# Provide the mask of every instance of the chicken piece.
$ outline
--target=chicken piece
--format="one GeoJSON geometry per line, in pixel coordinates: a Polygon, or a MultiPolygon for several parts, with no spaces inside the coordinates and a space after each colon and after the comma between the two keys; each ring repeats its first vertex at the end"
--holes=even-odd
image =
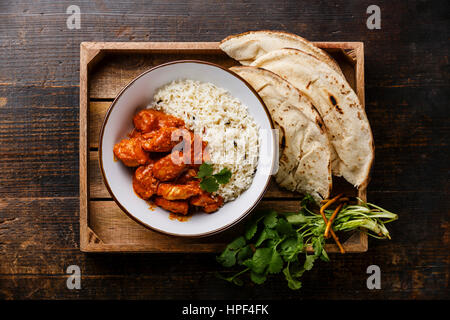
{"type": "Polygon", "coordinates": [[[148,164],[148,165],[137,168],[134,174],[133,179],[133,187],[135,192],[143,199],[148,199],[157,192],[159,183],[159,181],[154,177],[152,172],[153,164],[148,164]]]}
{"type": "Polygon", "coordinates": [[[142,148],[149,152],[170,152],[176,145],[182,141],[183,129],[172,127],[164,127],[149,133],[142,134],[142,148]],[[172,138],[173,135],[174,141],[172,138]]]}
{"type": "Polygon", "coordinates": [[[162,197],[167,200],[184,200],[189,198],[193,196],[199,195],[202,191],[198,186],[190,185],[185,185],[165,183],[160,183],[157,190],[157,195],[162,197]]]}
{"type": "Polygon", "coordinates": [[[143,133],[147,133],[159,129],[163,127],[180,127],[184,126],[184,121],[178,118],[153,109],[146,109],[142,110],[135,115],[133,119],[133,122],[137,130],[141,131],[143,133]]]}
{"type": "Polygon", "coordinates": [[[201,136],[191,133],[191,165],[192,167],[196,167],[200,166],[203,162],[208,162],[210,159],[209,155],[206,148],[207,148],[207,142],[202,140],[201,136]]]}
{"type": "Polygon", "coordinates": [[[197,180],[195,179],[196,175],[197,177],[198,171],[197,169],[190,168],[192,169],[189,169],[176,180],[176,183],[179,184],[186,184],[193,180],[197,180]]]}
{"type": "Polygon", "coordinates": [[[129,135],[128,134],[129,138],[141,138],[142,136],[141,132],[139,131],[138,131],[135,127],[129,135]]]}
{"type": "Polygon", "coordinates": [[[162,208],[171,212],[185,215],[188,213],[189,207],[188,201],[184,200],[174,200],[176,201],[167,200],[162,197],[155,197],[154,202],[156,205],[162,208]]]}
{"type": "Polygon", "coordinates": [[[120,160],[128,167],[136,167],[140,165],[144,165],[150,161],[149,155],[142,149],[141,142],[140,138],[133,138],[129,139],[124,139],[120,142],[116,144],[113,149],[114,155],[120,160]]]}
{"type": "Polygon", "coordinates": [[[224,202],[224,198],[218,195],[214,196],[207,192],[203,191],[200,195],[193,197],[190,200],[190,204],[194,205],[195,206],[202,207],[203,211],[207,213],[211,213],[218,210],[223,204],[224,202]]]}
{"type": "Polygon", "coordinates": [[[182,152],[175,152],[168,155],[156,161],[153,167],[153,174],[158,180],[163,181],[168,181],[176,179],[181,173],[187,169],[187,166],[184,161],[182,152]],[[174,163],[172,160],[172,156],[179,160],[178,163],[174,163]]]}
{"type": "Polygon", "coordinates": [[[202,140],[201,136],[197,135],[192,132],[189,132],[189,137],[185,137],[185,141],[190,142],[190,146],[184,146],[183,151],[191,154],[191,157],[187,159],[187,163],[193,168],[197,168],[204,162],[208,162],[210,159],[207,149],[207,142],[202,140]]]}
{"type": "Polygon", "coordinates": [[[171,115],[165,114],[161,112],[158,115],[158,126],[159,128],[166,127],[184,127],[185,123],[182,119],[176,117],[171,115]]]}

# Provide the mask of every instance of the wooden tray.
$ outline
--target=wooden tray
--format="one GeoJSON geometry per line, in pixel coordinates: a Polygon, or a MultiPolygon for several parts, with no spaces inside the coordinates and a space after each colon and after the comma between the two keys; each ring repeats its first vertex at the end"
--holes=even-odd
{"type": "MultiPolygon", "coordinates": [[[[107,109],[120,90],[136,76],[154,66],[170,61],[184,59],[194,59],[210,61],[228,67],[239,64],[223,53],[216,42],[184,42],[170,43],[158,42],[132,43],[106,42],[83,42],[80,49],[80,250],[86,252],[218,252],[241,231],[245,221],[218,235],[197,239],[177,238],[149,230],[131,219],[113,201],[103,183],[98,162],[98,143],[100,127],[107,109]]],[[[316,45],[330,53],[340,65],[349,83],[356,91],[364,106],[364,61],[363,42],[317,42],[316,45]]],[[[279,211],[295,211],[299,209],[299,202],[301,195],[282,190],[272,181],[270,187],[257,208],[274,208],[279,211]]],[[[347,252],[364,252],[368,249],[367,235],[357,230],[345,239],[341,238],[343,245],[347,252]]],[[[342,192],[366,199],[366,188],[356,190],[342,179],[334,179],[333,193],[342,192]]],[[[338,252],[337,245],[329,243],[325,249],[329,252],[338,252]]]]}

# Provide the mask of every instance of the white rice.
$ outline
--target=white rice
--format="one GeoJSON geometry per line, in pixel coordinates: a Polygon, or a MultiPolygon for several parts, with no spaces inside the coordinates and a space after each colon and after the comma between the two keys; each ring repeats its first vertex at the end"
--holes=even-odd
{"type": "Polygon", "coordinates": [[[153,108],[175,116],[184,120],[187,128],[201,136],[203,140],[208,142],[208,149],[215,173],[226,167],[232,172],[231,180],[226,184],[220,186],[217,194],[221,195],[226,202],[236,198],[251,185],[258,161],[259,147],[258,126],[248,112],[247,107],[234,97],[226,90],[209,83],[190,80],[177,80],[163,87],[157,91],[149,108],[153,108]]]}

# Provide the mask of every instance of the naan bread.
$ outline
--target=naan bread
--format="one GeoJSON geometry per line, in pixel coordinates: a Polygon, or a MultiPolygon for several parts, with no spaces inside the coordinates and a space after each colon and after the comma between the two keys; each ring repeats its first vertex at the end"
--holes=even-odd
{"type": "Polygon", "coordinates": [[[279,169],[275,176],[277,183],[289,190],[311,195],[317,200],[328,198],[330,193],[332,184],[331,169],[331,146],[321,118],[309,99],[304,96],[293,86],[272,72],[260,68],[248,67],[234,67],[230,69],[246,80],[258,93],[268,108],[274,122],[280,130],[280,136],[281,140],[279,169]]]}
{"type": "Polygon", "coordinates": [[[341,176],[354,185],[359,186],[368,183],[370,170],[374,157],[374,149],[372,133],[365,111],[355,93],[345,79],[326,64],[312,56],[300,50],[294,49],[282,49],[265,54],[254,61],[251,65],[269,70],[279,75],[288,81],[303,93],[308,96],[319,112],[327,129],[330,141],[335,152],[332,156],[332,170],[334,175],[341,176]]]}
{"type": "Polygon", "coordinates": [[[321,61],[329,65],[334,70],[340,74],[343,74],[338,64],[324,51],[302,37],[290,33],[277,31],[251,31],[244,33],[230,36],[221,41],[220,48],[230,56],[244,65],[249,65],[255,60],[266,53],[283,48],[293,48],[302,50],[312,55],[321,61]]]}

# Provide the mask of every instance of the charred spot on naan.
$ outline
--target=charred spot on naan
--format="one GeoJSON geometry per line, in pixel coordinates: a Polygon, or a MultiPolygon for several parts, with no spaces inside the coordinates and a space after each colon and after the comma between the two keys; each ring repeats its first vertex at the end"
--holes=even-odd
{"type": "Polygon", "coordinates": [[[334,96],[333,95],[329,95],[330,102],[335,106],[337,105],[337,102],[334,96]]]}
{"type": "Polygon", "coordinates": [[[309,85],[310,86],[312,82],[310,81],[309,81],[306,86],[306,87],[304,88],[309,89],[309,85]]]}
{"type": "Polygon", "coordinates": [[[360,112],[358,110],[357,115],[358,119],[361,120],[362,120],[362,117],[360,112]]]}
{"type": "Polygon", "coordinates": [[[340,114],[344,114],[342,109],[341,109],[337,103],[337,102],[334,96],[330,94],[329,97],[329,99],[332,104],[340,114]]]}
{"type": "Polygon", "coordinates": [[[336,105],[335,107],[337,111],[341,114],[344,114],[343,110],[338,106],[340,105],[336,105]]]}
{"type": "Polygon", "coordinates": [[[324,133],[325,129],[324,131],[324,125],[322,121],[320,120],[322,119],[316,118],[316,121],[315,121],[321,132],[322,133],[324,133]]]}

